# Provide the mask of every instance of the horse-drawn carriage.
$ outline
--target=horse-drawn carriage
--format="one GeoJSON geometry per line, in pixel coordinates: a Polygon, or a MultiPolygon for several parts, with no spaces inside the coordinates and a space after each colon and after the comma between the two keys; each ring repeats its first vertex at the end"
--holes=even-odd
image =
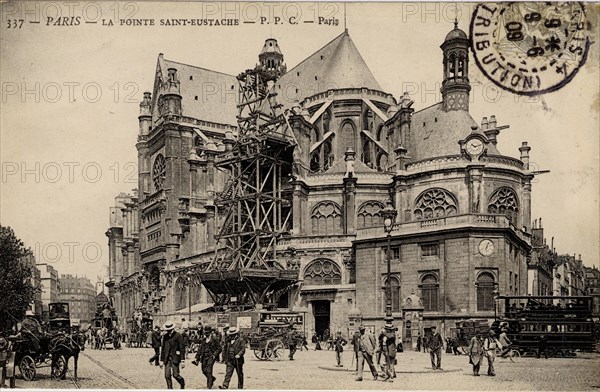
{"type": "Polygon", "coordinates": [[[290,348],[290,343],[294,343],[298,347],[302,345],[303,336],[300,332],[294,329],[295,325],[303,325],[304,318],[302,313],[281,312],[273,311],[264,311],[260,313],[260,320],[257,325],[257,328],[246,334],[250,349],[252,349],[255,356],[260,360],[282,360],[285,356],[285,350],[290,348]]]}
{"type": "Polygon", "coordinates": [[[38,336],[31,334],[26,335],[19,333],[8,337],[8,354],[6,364],[7,375],[11,389],[15,384],[16,372],[17,368],[24,380],[31,381],[35,379],[38,368],[51,366],[51,377],[58,379],[64,379],[68,370],[68,362],[70,358],[74,357],[74,378],[77,378],[77,361],[80,350],[79,344],[70,334],[69,308],[67,303],[50,303],[49,309],[48,332],[38,336]],[[34,344],[33,339],[35,339],[38,347],[34,344]]]}

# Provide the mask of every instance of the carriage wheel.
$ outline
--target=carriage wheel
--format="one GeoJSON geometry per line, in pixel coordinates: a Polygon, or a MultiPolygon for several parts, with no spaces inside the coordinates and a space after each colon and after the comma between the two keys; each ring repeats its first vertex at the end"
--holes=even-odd
{"type": "Polygon", "coordinates": [[[265,350],[266,355],[268,360],[283,360],[285,352],[285,347],[281,340],[274,339],[268,341],[265,350]]]}
{"type": "Polygon", "coordinates": [[[24,380],[29,381],[35,380],[36,372],[36,368],[34,359],[30,355],[25,355],[19,363],[19,369],[24,380]]]}
{"type": "Polygon", "coordinates": [[[52,376],[57,379],[61,379],[66,375],[67,369],[67,362],[64,356],[65,355],[60,355],[57,359],[55,363],[53,364],[51,372],[52,376]]]}
{"type": "Polygon", "coordinates": [[[258,360],[264,361],[268,359],[266,355],[266,349],[257,349],[253,350],[254,354],[258,360]]]}

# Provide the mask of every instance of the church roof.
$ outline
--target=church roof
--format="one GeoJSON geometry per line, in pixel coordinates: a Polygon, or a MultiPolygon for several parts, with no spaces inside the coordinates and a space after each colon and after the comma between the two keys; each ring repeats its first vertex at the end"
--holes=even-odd
{"type": "Polygon", "coordinates": [[[382,91],[381,87],[371,72],[346,30],[327,44],[283,75],[277,82],[276,90],[279,94],[278,101],[286,107],[291,106],[296,98],[301,101],[305,98],[331,89],[348,88],[367,88],[382,91]]]}
{"type": "MultiPolygon", "coordinates": [[[[238,84],[235,76],[195,66],[164,59],[161,53],[158,59],[158,66],[164,80],[168,79],[167,72],[168,68],[177,68],[177,75],[180,82],[180,94],[182,98],[182,112],[184,116],[221,124],[237,125],[237,110],[238,84]]],[[[153,102],[156,102],[157,86],[155,80],[155,88],[153,102]]]]}
{"type": "Polygon", "coordinates": [[[457,27],[456,27],[448,33],[445,39],[445,41],[447,41],[459,38],[462,39],[467,39],[467,37],[466,33],[457,27]]]}
{"type": "MultiPolygon", "coordinates": [[[[479,126],[467,111],[459,110],[444,111],[441,102],[434,105],[414,113],[412,118],[411,133],[411,148],[408,154],[413,161],[417,161],[434,157],[460,154],[460,148],[458,142],[463,140],[473,132],[471,126],[479,126]]],[[[488,155],[500,155],[495,146],[488,144],[488,155]]]]}

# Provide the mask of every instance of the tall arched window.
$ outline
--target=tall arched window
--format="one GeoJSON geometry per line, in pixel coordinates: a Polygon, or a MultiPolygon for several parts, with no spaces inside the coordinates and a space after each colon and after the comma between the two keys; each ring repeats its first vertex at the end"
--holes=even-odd
{"type": "Polygon", "coordinates": [[[362,139],[362,156],[361,154],[362,162],[364,163],[369,167],[373,167],[372,148],[372,142],[368,138],[363,136],[362,139]]]}
{"type": "Polygon", "coordinates": [[[166,164],[164,156],[162,154],[158,154],[154,161],[152,172],[152,176],[155,192],[163,189],[164,180],[166,176],[166,164]]]}
{"type": "Polygon", "coordinates": [[[378,201],[367,201],[360,206],[357,213],[357,228],[363,228],[374,227],[382,225],[383,221],[381,215],[381,211],[385,208],[384,204],[378,201]]]}
{"type": "Polygon", "coordinates": [[[186,282],[184,278],[181,277],[176,280],[175,287],[175,310],[180,310],[186,308],[187,304],[187,289],[186,282]]]}
{"type": "Polygon", "coordinates": [[[517,222],[519,207],[517,195],[510,187],[502,187],[495,191],[490,198],[488,206],[488,213],[493,214],[502,214],[507,216],[512,223],[516,226],[517,222]]]}
{"type": "Polygon", "coordinates": [[[348,120],[343,123],[340,133],[340,146],[343,154],[348,148],[352,148],[356,152],[355,128],[353,123],[348,120]]]}
{"type": "Polygon", "coordinates": [[[494,304],[494,295],[495,281],[494,277],[491,273],[487,272],[482,272],[477,278],[477,311],[489,311],[493,310],[494,304]]]}
{"type": "Polygon", "coordinates": [[[332,201],[324,201],[317,204],[313,209],[311,214],[312,232],[314,234],[319,234],[323,235],[328,234],[337,234],[341,229],[341,221],[342,215],[340,206],[336,203],[332,201]]]}
{"type": "MultiPolygon", "coordinates": [[[[390,286],[391,298],[392,312],[396,313],[401,311],[401,303],[400,299],[401,295],[401,291],[400,280],[395,276],[390,277],[390,286]]],[[[384,307],[387,303],[387,278],[385,282],[384,307]]]]}
{"type": "Polygon", "coordinates": [[[322,285],[341,284],[341,271],[338,265],[330,259],[316,259],[307,266],[304,273],[304,284],[309,285],[322,285]]]}
{"type": "Polygon", "coordinates": [[[322,126],[323,132],[322,134],[324,135],[329,132],[330,128],[330,124],[331,116],[329,110],[328,110],[323,114],[322,119],[322,126]]]}
{"type": "Polygon", "coordinates": [[[424,276],[421,281],[422,299],[425,312],[426,311],[438,311],[439,295],[439,282],[437,277],[435,274],[429,273],[424,276]]]}
{"type": "Polygon", "coordinates": [[[426,191],[418,197],[415,203],[414,215],[416,220],[429,219],[457,214],[457,203],[455,198],[449,191],[439,188],[435,188],[426,191]]]}

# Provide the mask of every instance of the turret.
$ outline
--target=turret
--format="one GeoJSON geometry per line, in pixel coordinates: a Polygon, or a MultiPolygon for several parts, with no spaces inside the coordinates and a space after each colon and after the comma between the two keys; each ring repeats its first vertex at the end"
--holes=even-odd
{"type": "Polygon", "coordinates": [[[161,116],[170,114],[177,115],[182,115],[182,107],[181,102],[182,98],[180,94],[180,82],[177,75],[177,69],[173,68],[168,68],[168,73],[167,80],[163,82],[162,94],[159,100],[159,108],[161,116]]]}
{"type": "Polygon", "coordinates": [[[140,103],[140,114],[138,118],[139,120],[139,135],[142,136],[148,135],[150,128],[152,118],[151,115],[151,92],[144,92],[143,99],[140,103]]]}
{"type": "Polygon", "coordinates": [[[274,79],[278,78],[287,71],[287,66],[283,63],[284,57],[278,45],[277,39],[269,38],[266,41],[259,55],[259,63],[258,67],[265,71],[274,79]]]}
{"type": "Polygon", "coordinates": [[[447,111],[454,110],[463,110],[468,111],[469,105],[469,93],[471,89],[468,77],[468,59],[469,41],[465,32],[458,28],[458,23],[455,19],[454,25],[454,29],[448,33],[441,47],[443,51],[443,78],[441,90],[443,103],[443,109],[447,111]]]}

